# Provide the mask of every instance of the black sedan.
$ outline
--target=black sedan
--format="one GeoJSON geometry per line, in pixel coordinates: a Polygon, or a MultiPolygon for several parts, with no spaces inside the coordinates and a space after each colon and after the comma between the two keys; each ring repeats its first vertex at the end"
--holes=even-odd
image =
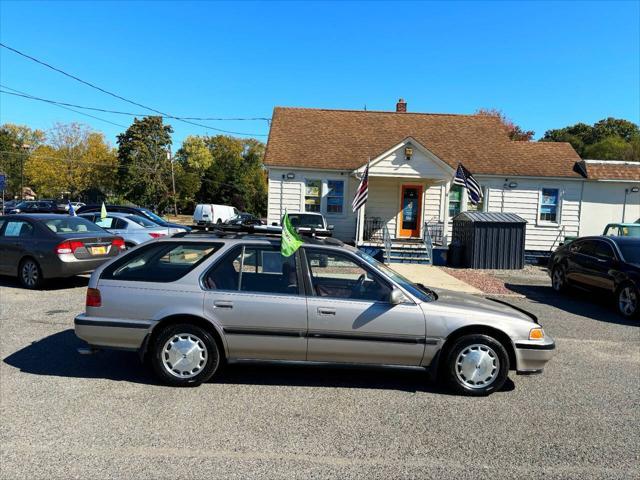
{"type": "Polygon", "coordinates": [[[32,201],[22,201],[9,210],[5,209],[6,212],[10,214],[27,213],[58,213],[63,214],[67,213],[65,208],[65,204],[59,203],[53,200],[36,200],[32,201]]]}
{"type": "Polygon", "coordinates": [[[125,247],[124,240],[120,237],[111,234],[86,219],[67,215],[51,214],[17,214],[8,216],[0,216],[0,274],[13,276],[17,276],[21,284],[26,288],[34,289],[40,287],[45,279],[67,277],[92,271],[106,261],[119,254],[125,247]]]}
{"type": "Polygon", "coordinates": [[[248,226],[263,225],[263,222],[257,217],[249,213],[240,213],[230,218],[224,222],[225,225],[248,226]]]}
{"type": "Polygon", "coordinates": [[[580,238],[557,249],[551,257],[549,263],[549,270],[554,290],[562,291],[571,285],[584,289],[613,296],[618,310],[621,315],[628,318],[640,316],[640,238],[626,237],[607,237],[602,236],[580,238]]]}
{"type": "MultiPolygon", "coordinates": [[[[190,227],[184,225],[168,222],[150,210],[146,208],[130,206],[114,205],[106,205],[107,212],[112,212],[127,213],[142,216],[163,227],[172,228],[178,228],[187,232],[192,231],[190,227]]],[[[89,213],[100,212],[102,205],[92,204],[94,205],[87,205],[80,208],[76,213],[89,213]]]]}

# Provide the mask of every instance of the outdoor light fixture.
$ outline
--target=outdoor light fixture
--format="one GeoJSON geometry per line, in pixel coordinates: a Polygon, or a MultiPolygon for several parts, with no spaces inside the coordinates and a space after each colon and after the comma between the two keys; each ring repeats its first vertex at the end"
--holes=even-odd
{"type": "Polygon", "coordinates": [[[640,188],[638,187],[633,187],[629,190],[633,193],[638,193],[640,190],[640,188]]]}
{"type": "Polygon", "coordinates": [[[413,148],[410,146],[406,146],[405,149],[405,156],[406,160],[410,160],[413,154],[413,148]]]}
{"type": "Polygon", "coordinates": [[[295,177],[295,173],[291,172],[290,172],[286,174],[286,178],[289,179],[294,179],[295,177]]]}
{"type": "Polygon", "coordinates": [[[513,189],[517,188],[518,184],[516,182],[513,182],[509,183],[508,187],[511,189],[513,189]]]}

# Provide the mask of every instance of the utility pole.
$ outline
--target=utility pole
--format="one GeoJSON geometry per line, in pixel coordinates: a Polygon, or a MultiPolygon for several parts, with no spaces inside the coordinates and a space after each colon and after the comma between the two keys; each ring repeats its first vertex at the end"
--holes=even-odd
{"type": "Polygon", "coordinates": [[[21,161],[20,178],[20,199],[24,201],[24,164],[25,158],[28,154],[28,152],[31,146],[27,144],[23,144],[19,145],[17,144],[13,144],[13,147],[22,149],[24,153],[20,157],[21,161]]]}
{"type": "Polygon", "coordinates": [[[173,192],[174,214],[177,218],[178,213],[177,209],[176,194],[175,180],[174,169],[173,159],[170,146],[168,148],[167,153],[167,157],[170,163],[171,167],[172,186],[173,192]]]}

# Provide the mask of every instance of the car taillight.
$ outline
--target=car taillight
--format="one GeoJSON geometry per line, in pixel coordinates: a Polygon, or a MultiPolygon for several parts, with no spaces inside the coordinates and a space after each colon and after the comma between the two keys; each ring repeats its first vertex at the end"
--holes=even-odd
{"type": "Polygon", "coordinates": [[[79,248],[85,247],[84,246],[83,242],[79,241],[65,241],[56,246],[55,251],[58,255],[59,254],[73,253],[79,248]]]}
{"type": "Polygon", "coordinates": [[[86,295],[86,307],[101,307],[101,295],[99,290],[94,288],[88,288],[86,295]]]}
{"type": "Polygon", "coordinates": [[[163,236],[166,234],[160,233],[149,233],[149,235],[153,238],[158,238],[163,236]]]}
{"type": "Polygon", "coordinates": [[[123,250],[126,248],[124,240],[121,238],[115,238],[112,242],[112,246],[121,249],[119,250],[123,250]]]}

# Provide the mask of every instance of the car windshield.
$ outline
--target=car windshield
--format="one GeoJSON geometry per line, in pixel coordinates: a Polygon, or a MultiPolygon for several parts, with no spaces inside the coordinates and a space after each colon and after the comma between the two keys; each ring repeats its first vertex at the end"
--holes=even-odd
{"type": "Polygon", "coordinates": [[[125,218],[141,226],[146,227],[152,227],[150,228],[158,227],[158,224],[155,223],[145,218],[138,215],[129,215],[125,217],[125,218]]]}
{"type": "Polygon", "coordinates": [[[166,222],[165,220],[153,212],[147,209],[140,209],[141,212],[147,217],[158,224],[162,225],[166,222]]]}
{"type": "Polygon", "coordinates": [[[629,263],[640,264],[640,246],[635,243],[632,244],[618,243],[619,248],[625,261],[629,263]]]}
{"type": "Polygon", "coordinates": [[[384,272],[389,277],[403,288],[422,301],[426,302],[430,302],[437,299],[437,295],[425,286],[414,283],[371,256],[357,249],[356,254],[362,259],[372,266],[384,272]]]}
{"type": "Polygon", "coordinates": [[[288,216],[290,220],[293,227],[314,228],[324,228],[324,227],[321,215],[303,214],[289,214],[288,216]]]}
{"type": "Polygon", "coordinates": [[[59,234],[76,233],[97,232],[106,233],[103,229],[99,227],[92,222],[80,217],[67,216],[61,216],[61,218],[49,219],[44,220],[43,223],[53,232],[59,234]]]}
{"type": "Polygon", "coordinates": [[[28,206],[33,204],[36,202],[21,202],[16,205],[16,208],[20,208],[20,209],[28,207],[28,206]]]}

